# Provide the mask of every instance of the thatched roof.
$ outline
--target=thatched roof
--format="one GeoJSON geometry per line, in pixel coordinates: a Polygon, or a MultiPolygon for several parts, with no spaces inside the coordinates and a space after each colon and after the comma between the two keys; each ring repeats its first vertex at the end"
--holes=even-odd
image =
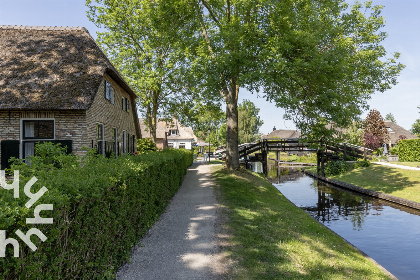
{"type": "Polygon", "coordinates": [[[402,127],[395,123],[391,121],[385,121],[385,125],[388,131],[390,139],[391,144],[397,144],[398,140],[400,140],[400,136],[402,135],[406,137],[406,139],[414,139],[419,138],[408,131],[402,127]]]}
{"type": "Polygon", "coordinates": [[[31,110],[68,109],[85,110],[89,108],[93,101],[105,73],[109,75],[135,99],[135,94],[126,83],[104,54],[85,28],[81,27],[44,27],[22,26],[0,26],[0,109],[20,109],[31,110]]]}
{"type": "MultiPolygon", "coordinates": [[[[179,134],[175,135],[168,135],[167,138],[169,140],[190,140],[197,139],[194,134],[193,130],[180,124],[178,120],[172,119],[171,121],[159,120],[156,126],[156,138],[158,139],[162,138],[163,140],[165,137],[165,133],[169,132],[170,129],[177,129],[179,134]]],[[[144,118],[140,118],[139,120],[142,136],[144,138],[151,138],[150,132],[148,128],[144,122],[144,118]]]]}
{"type": "Polygon", "coordinates": [[[278,129],[280,130],[275,130],[268,134],[269,135],[264,135],[262,138],[264,139],[277,138],[287,139],[298,138],[302,135],[301,134],[299,131],[295,130],[286,130],[278,129]]]}

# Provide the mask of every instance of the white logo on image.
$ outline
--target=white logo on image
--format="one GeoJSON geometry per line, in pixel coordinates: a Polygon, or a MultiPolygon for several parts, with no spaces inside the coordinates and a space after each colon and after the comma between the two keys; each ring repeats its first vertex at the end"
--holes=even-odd
{"type": "MultiPolygon", "coordinates": [[[[24,193],[30,200],[24,205],[29,209],[49,190],[44,186],[36,193],[31,193],[31,187],[36,183],[37,179],[36,177],[32,177],[24,186],[24,193]]],[[[15,233],[32,251],[36,251],[37,248],[30,238],[32,235],[36,235],[43,243],[47,238],[38,228],[30,228],[25,235],[19,228],[15,233]]],[[[26,218],[26,224],[53,224],[53,218],[42,218],[39,213],[43,210],[53,210],[53,204],[40,204],[34,208],[34,218],[26,218]]],[[[12,245],[14,249],[14,257],[19,257],[19,244],[17,240],[13,238],[6,238],[6,230],[0,230],[0,257],[5,257],[7,245],[12,245]]],[[[14,190],[14,198],[19,198],[20,193],[19,190],[19,171],[14,171],[14,178],[13,183],[9,184],[6,182],[5,171],[0,170],[0,186],[7,190],[14,190]]]]}

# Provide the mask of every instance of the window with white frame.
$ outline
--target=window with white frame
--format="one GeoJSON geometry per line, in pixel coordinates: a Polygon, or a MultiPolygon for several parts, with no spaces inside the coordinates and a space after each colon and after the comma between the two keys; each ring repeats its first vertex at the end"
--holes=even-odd
{"type": "Polygon", "coordinates": [[[176,129],[172,129],[169,131],[169,135],[177,135],[177,130],[176,129]]]}
{"type": "Polygon", "coordinates": [[[109,100],[113,105],[114,103],[114,90],[110,83],[109,82],[105,80],[105,99],[109,100]]]}
{"type": "Polygon", "coordinates": [[[186,147],[185,143],[181,143],[183,142],[179,143],[179,149],[185,149],[185,145],[186,147]]]}
{"type": "Polygon", "coordinates": [[[169,142],[168,145],[169,148],[173,148],[174,146],[175,145],[171,142],[169,142]]]}
{"type": "Polygon", "coordinates": [[[123,147],[122,147],[123,149],[122,153],[127,153],[127,135],[126,131],[123,131],[122,138],[123,143],[123,147]]]}

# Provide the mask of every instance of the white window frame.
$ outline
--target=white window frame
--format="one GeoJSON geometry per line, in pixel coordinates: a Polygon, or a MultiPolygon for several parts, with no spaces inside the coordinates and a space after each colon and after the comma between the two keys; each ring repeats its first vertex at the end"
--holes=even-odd
{"type": "Polygon", "coordinates": [[[24,159],[26,155],[24,155],[24,143],[27,142],[47,141],[53,141],[55,140],[56,130],[56,125],[55,118],[21,118],[20,121],[20,158],[23,159],[24,159]],[[24,136],[23,129],[23,122],[26,121],[50,121],[52,120],[53,122],[53,138],[51,139],[23,139],[23,134],[24,136]]]}
{"type": "Polygon", "coordinates": [[[106,80],[105,81],[105,99],[108,100],[113,104],[114,104],[114,90],[111,84],[111,83],[106,80]]]}
{"type": "Polygon", "coordinates": [[[127,153],[127,134],[126,130],[123,130],[122,133],[123,149],[122,153],[125,154],[127,153]]]}

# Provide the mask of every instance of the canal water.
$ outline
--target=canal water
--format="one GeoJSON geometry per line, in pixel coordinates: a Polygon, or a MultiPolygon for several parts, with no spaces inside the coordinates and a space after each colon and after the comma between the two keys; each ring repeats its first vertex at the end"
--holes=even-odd
{"type": "Polygon", "coordinates": [[[313,217],[360,249],[401,280],[420,279],[420,211],[405,207],[382,200],[376,199],[321,183],[314,179],[305,175],[296,169],[289,168],[280,170],[272,169],[269,174],[274,185],[281,193],[297,206],[303,209],[313,217]]]}

